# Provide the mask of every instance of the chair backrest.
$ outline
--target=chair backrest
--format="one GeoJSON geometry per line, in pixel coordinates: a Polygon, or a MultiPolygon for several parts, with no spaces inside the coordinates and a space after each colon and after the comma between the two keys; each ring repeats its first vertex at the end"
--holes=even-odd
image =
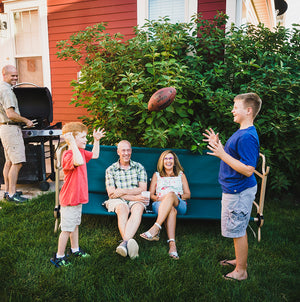
{"type": "MultiPolygon", "coordinates": [[[[220,163],[219,159],[213,156],[208,155],[204,152],[202,155],[183,149],[172,149],[177,155],[187,177],[191,192],[191,199],[210,199],[221,198],[221,188],[218,182],[218,175],[220,163]]],[[[100,146],[100,155],[98,159],[92,160],[87,164],[89,193],[90,192],[106,193],[105,182],[105,169],[118,160],[117,149],[115,146],[100,146]]],[[[157,148],[133,147],[131,159],[140,163],[145,167],[148,177],[148,186],[153,174],[156,170],[158,159],[162,152],[167,149],[157,148]]],[[[91,150],[92,146],[88,145],[86,150],[91,150]]]]}

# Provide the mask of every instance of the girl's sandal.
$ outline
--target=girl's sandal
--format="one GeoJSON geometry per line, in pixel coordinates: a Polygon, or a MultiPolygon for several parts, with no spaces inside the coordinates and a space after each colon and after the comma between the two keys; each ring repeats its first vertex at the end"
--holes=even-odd
{"type": "Polygon", "coordinates": [[[161,238],[159,236],[160,234],[161,226],[157,223],[155,221],[155,225],[159,228],[159,232],[154,236],[153,237],[149,231],[148,231],[141,234],[139,235],[143,238],[149,241],[157,241],[161,238]]]}
{"type": "MultiPolygon", "coordinates": [[[[178,251],[174,252],[169,252],[170,259],[171,258],[175,260],[179,260],[179,256],[177,252],[178,251]]],[[[166,241],[168,242],[166,243],[173,242],[175,243],[175,239],[170,239],[166,241]]]]}

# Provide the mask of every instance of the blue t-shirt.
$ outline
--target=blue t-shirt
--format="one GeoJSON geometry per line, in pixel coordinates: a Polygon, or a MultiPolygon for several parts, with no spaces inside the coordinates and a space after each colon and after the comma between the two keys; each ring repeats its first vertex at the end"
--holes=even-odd
{"type": "MultiPolygon", "coordinates": [[[[238,160],[246,165],[252,166],[256,168],[257,163],[259,158],[259,139],[256,130],[254,126],[250,126],[249,128],[245,129],[241,129],[235,132],[229,139],[225,145],[224,150],[230,155],[234,158],[238,160]]],[[[248,188],[254,187],[257,183],[254,173],[249,177],[239,173],[233,169],[228,165],[225,162],[221,161],[220,165],[219,178],[219,182],[221,185],[223,192],[232,194],[239,193],[243,191],[248,188]]]]}

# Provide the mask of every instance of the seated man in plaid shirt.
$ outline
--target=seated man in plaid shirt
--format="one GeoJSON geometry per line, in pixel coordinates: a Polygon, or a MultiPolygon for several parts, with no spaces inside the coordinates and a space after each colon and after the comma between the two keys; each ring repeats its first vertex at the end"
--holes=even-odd
{"type": "Polygon", "coordinates": [[[116,212],[118,219],[118,226],[122,239],[122,241],[116,249],[117,253],[124,257],[128,256],[132,259],[138,257],[138,252],[139,248],[137,243],[133,238],[140,224],[143,212],[148,204],[147,198],[141,195],[142,192],[147,190],[147,176],[145,168],[140,163],[132,161],[131,158],[132,150],[131,145],[127,140],[123,140],[118,143],[117,152],[119,156],[119,160],[106,169],[106,188],[109,198],[105,203],[106,206],[109,212],[116,212]]]}

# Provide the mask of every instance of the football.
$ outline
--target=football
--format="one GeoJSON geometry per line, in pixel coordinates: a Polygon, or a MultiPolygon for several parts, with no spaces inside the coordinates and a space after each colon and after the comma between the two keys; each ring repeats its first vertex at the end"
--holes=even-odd
{"type": "Polygon", "coordinates": [[[167,87],[160,89],[153,94],[150,99],[148,103],[148,110],[151,111],[159,111],[165,108],[171,104],[174,100],[176,95],[176,89],[172,87],[167,87]]]}

